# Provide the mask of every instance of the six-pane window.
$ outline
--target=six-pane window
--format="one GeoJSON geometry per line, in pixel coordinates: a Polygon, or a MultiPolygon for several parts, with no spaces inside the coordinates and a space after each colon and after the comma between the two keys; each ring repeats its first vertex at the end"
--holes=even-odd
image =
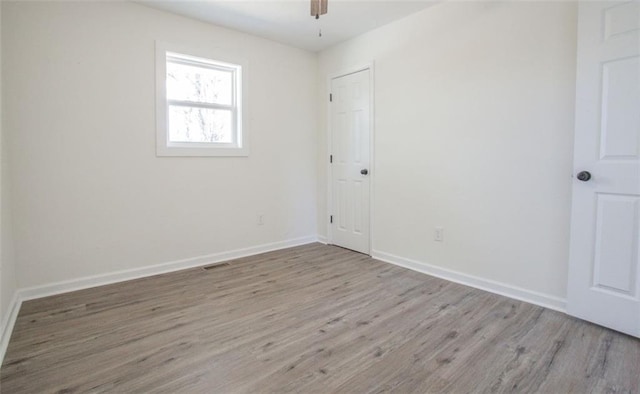
{"type": "Polygon", "coordinates": [[[246,155],[246,150],[242,127],[242,65],[218,61],[161,49],[163,56],[159,71],[164,77],[159,91],[165,94],[159,98],[158,155],[189,156],[246,155]]]}
{"type": "Polygon", "coordinates": [[[209,61],[205,62],[181,55],[171,53],[167,55],[167,100],[169,112],[169,142],[223,143],[229,144],[234,142],[235,127],[237,114],[234,91],[237,67],[218,64],[209,61]]]}

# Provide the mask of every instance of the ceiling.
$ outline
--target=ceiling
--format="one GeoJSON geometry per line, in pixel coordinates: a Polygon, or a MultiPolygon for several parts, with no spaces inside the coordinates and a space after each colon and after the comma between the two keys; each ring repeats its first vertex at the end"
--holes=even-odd
{"type": "Polygon", "coordinates": [[[408,1],[404,0],[387,1],[355,0],[328,0],[328,14],[321,16],[318,21],[310,15],[310,0],[254,0],[248,1],[232,0],[138,0],[136,2],[155,8],[186,16],[217,25],[245,32],[311,51],[319,51],[338,43],[421,10],[436,3],[435,1],[419,0],[408,1]],[[318,37],[321,29],[322,36],[318,37]]]}

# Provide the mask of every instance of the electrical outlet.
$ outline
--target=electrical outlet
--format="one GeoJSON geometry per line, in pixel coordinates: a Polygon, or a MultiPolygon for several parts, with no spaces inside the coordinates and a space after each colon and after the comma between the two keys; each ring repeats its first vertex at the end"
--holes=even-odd
{"type": "Polygon", "coordinates": [[[264,215],[262,214],[258,214],[257,217],[257,225],[264,225],[264,215]]]}
{"type": "Polygon", "coordinates": [[[435,241],[442,242],[444,237],[444,228],[442,227],[436,227],[434,233],[434,239],[435,241]]]}

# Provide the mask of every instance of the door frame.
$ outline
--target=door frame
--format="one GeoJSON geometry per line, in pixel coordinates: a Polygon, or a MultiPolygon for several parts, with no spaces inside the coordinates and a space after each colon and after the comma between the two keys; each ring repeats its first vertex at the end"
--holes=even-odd
{"type": "MultiPolygon", "coordinates": [[[[327,95],[331,93],[332,87],[332,80],[341,77],[363,71],[369,70],[369,131],[370,135],[369,150],[369,248],[367,255],[371,255],[373,250],[374,216],[374,184],[376,171],[374,162],[375,132],[375,111],[374,102],[375,95],[374,80],[375,82],[374,60],[370,62],[343,69],[340,71],[329,74],[327,78],[327,95]]],[[[333,244],[333,235],[332,226],[329,221],[329,217],[333,211],[333,196],[332,191],[333,169],[328,157],[325,157],[327,169],[327,211],[325,217],[327,225],[327,244],[333,244]]],[[[327,156],[332,154],[332,147],[333,135],[331,102],[327,101],[328,105],[327,118],[327,156]]]]}

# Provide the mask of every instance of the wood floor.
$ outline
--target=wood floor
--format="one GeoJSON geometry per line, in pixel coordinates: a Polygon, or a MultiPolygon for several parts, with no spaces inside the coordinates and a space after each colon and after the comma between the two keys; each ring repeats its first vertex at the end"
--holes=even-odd
{"type": "Polygon", "coordinates": [[[199,268],[25,302],[22,306],[1,371],[2,393],[81,392],[253,393],[262,392],[423,392],[539,392],[543,393],[640,392],[640,340],[545,309],[382,263],[363,255],[335,247],[314,244],[236,260],[209,270],[199,268]]]}

